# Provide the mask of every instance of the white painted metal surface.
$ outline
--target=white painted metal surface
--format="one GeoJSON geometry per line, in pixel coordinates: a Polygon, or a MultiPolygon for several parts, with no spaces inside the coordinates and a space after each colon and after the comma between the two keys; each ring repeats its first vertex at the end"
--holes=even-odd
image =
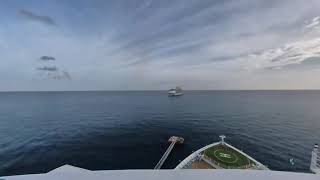
{"type": "Polygon", "coordinates": [[[310,170],[315,173],[318,174],[320,174],[320,155],[318,147],[320,147],[316,144],[315,144],[313,149],[311,159],[310,170]]]}
{"type": "Polygon", "coordinates": [[[29,175],[16,176],[2,177],[3,179],[8,180],[74,180],[129,180],[142,180],[140,179],[150,180],[200,180],[198,179],[205,180],[236,180],[234,179],[241,180],[286,180],[319,180],[320,176],[315,174],[270,171],[244,170],[228,170],[224,169],[208,170],[115,170],[95,171],[91,171],[66,165],[45,174],[29,175]]]}
{"type": "Polygon", "coordinates": [[[160,169],[167,158],[172,150],[176,142],[175,141],[171,143],[169,147],[168,147],[166,151],[163,155],[159,161],[156,165],[154,169],[160,169]]]}

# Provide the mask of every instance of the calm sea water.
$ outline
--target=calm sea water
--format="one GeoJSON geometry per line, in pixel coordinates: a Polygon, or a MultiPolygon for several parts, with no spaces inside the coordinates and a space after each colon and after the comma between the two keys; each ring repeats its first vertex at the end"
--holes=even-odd
{"type": "Polygon", "coordinates": [[[153,92],[52,92],[0,93],[0,176],[8,175],[46,172],[63,165],[68,164],[93,170],[110,169],[152,169],[160,158],[168,146],[167,139],[174,134],[185,138],[185,144],[176,147],[164,165],[164,168],[173,168],[189,154],[207,144],[218,141],[218,135],[223,134],[227,135],[227,141],[274,170],[299,171],[308,171],[310,160],[310,153],[314,143],[320,142],[320,91],[186,91],[184,96],[169,98],[165,91],[153,92]],[[289,165],[289,158],[294,158],[297,163],[293,166],[289,165]]]}

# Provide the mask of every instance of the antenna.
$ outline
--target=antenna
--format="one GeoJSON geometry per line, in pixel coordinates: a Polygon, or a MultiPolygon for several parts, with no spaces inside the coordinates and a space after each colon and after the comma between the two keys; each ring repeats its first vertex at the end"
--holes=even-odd
{"type": "Polygon", "coordinates": [[[224,139],[227,137],[225,135],[221,135],[218,137],[222,140],[220,141],[223,145],[225,143],[224,139]]]}

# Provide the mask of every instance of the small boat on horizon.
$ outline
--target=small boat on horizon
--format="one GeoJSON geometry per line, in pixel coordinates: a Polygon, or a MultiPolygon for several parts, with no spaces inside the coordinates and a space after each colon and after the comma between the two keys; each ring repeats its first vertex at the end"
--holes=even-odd
{"type": "Polygon", "coordinates": [[[183,95],[182,90],[180,87],[176,87],[175,89],[170,89],[168,92],[168,96],[179,96],[183,95]]]}

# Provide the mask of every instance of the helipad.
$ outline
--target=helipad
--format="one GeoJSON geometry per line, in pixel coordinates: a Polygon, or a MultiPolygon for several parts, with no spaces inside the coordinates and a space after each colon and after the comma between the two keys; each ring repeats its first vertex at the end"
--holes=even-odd
{"type": "Polygon", "coordinates": [[[214,146],[205,150],[204,153],[204,157],[213,162],[217,164],[219,164],[219,166],[226,168],[243,168],[251,165],[254,162],[252,162],[245,156],[231,148],[224,144],[220,144],[215,146],[214,146]]]}

